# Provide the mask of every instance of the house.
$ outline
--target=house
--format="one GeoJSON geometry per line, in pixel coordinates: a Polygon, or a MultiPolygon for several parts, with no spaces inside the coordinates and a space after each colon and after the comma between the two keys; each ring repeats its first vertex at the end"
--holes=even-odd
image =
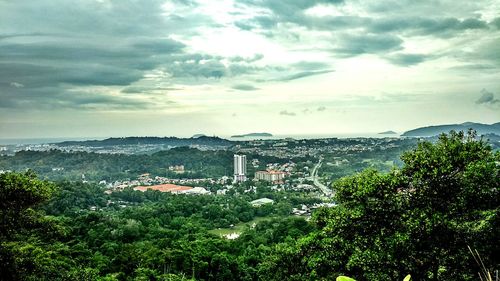
{"type": "Polygon", "coordinates": [[[258,207],[265,204],[273,204],[274,202],[274,200],[267,198],[259,198],[261,199],[254,200],[250,202],[251,205],[255,207],[258,207]]]}

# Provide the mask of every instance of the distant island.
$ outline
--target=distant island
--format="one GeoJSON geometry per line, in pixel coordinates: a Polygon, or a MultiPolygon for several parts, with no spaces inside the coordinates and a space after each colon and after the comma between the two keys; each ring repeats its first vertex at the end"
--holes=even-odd
{"type": "Polygon", "coordinates": [[[231,136],[231,138],[235,138],[252,137],[272,137],[273,135],[269,133],[248,133],[250,134],[236,135],[231,136]]]}
{"type": "Polygon", "coordinates": [[[190,138],[195,138],[206,137],[206,135],[202,134],[196,134],[194,135],[190,138]]]}
{"type": "Polygon", "coordinates": [[[396,135],[397,133],[393,131],[390,130],[388,131],[377,133],[380,135],[396,135]]]}
{"type": "Polygon", "coordinates": [[[500,122],[495,123],[491,125],[487,124],[468,122],[460,124],[456,124],[440,125],[423,127],[411,130],[404,133],[400,136],[407,137],[431,137],[439,135],[443,133],[447,133],[452,130],[457,131],[463,131],[465,132],[471,128],[475,130],[478,135],[485,135],[492,134],[500,136],[500,122]]]}

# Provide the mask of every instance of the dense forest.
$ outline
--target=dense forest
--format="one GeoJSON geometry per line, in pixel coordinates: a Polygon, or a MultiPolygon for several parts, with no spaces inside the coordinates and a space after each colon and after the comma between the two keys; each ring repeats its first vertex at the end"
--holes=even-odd
{"type": "MultiPolygon", "coordinates": [[[[196,178],[230,176],[232,174],[233,152],[226,150],[211,150],[205,151],[187,147],[179,147],[157,152],[151,155],[143,154],[132,155],[118,154],[106,154],[83,152],[63,152],[59,150],[43,151],[19,151],[13,156],[0,156],[0,169],[18,171],[33,170],[41,177],[52,180],[80,180],[83,173],[87,180],[94,181],[123,179],[127,178],[132,179],[143,173],[150,173],[154,176],[164,176],[172,178],[196,178]],[[167,170],[170,165],[184,165],[187,173],[179,174],[167,170]]],[[[267,163],[285,163],[289,160],[268,156],[258,156],[262,167],[267,163]]],[[[253,167],[248,165],[249,173],[254,171],[253,167]]],[[[248,155],[249,160],[257,156],[248,155]]]]}
{"type": "MultiPolygon", "coordinates": [[[[317,209],[310,221],[289,215],[290,208],[306,199],[283,193],[275,195],[276,204],[257,207],[248,204],[252,198],[271,195],[271,191],[261,188],[256,195],[210,196],[175,195],[149,191],[143,193],[129,189],[109,194],[96,185],[62,181],[52,182],[38,178],[32,171],[21,173],[12,172],[0,174],[0,280],[333,280],[340,275],[347,275],[359,280],[401,280],[409,273],[414,280],[476,280],[479,269],[467,247],[480,253],[485,268],[492,272],[500,267],[499,247],[500,227],[500,152],[493,152],[490,146],[472,134],[452,133],[440,137],[436,143],[424,142],[403,154],[401,167],[384,173],[371,169],[337,180],[334,184],[336,207],[317,209]],[[244,230],[239,237],[233,240],[214,235],[213,230],[232,224],[250,222],[257,218],[265,218],[244,230]]],[[[94,155],[102,158],[123,156],[94,155]]],[[[103,170],[109,160],[102,159],[103,170]]]]}
{"type": "Polygon", "coordinates": [[[338,153],[340,152],[330,153],[325,153],[323,157],[323,162],[325,163],[319,170],[319,175],[332,180],[336,180],[342,177],[357,173],[367,169],[374,169],[381,172],[388,172],[396,166],[400,167],[404,164],[400,157],[404,152],[413,148],[417,145],[415,140],[407,140],[402,142],[397,146],[385,149],[376,146],[373,150],[363,151],[356,153],[348,152],[338,153]]]}

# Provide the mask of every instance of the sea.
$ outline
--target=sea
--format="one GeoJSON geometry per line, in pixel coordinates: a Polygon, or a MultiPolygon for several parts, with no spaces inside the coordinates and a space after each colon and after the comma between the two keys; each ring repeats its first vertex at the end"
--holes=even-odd
{"type": "MultiPolygon", "coordinates": [[[[335,138],[339,138],[343,139],[348,138],[395,138],[399,137],[399,134],[389,134],[391,135],[375,133],[353,133],[349,134],[301,134],[279,135],[274,135],[270,137],[255,136],[255,137],[248,136],[242,137],[234,137],[227,135],[217,136],[219,137],[233,141],[265,140],[273,140],[290,138],[299,140],[302,139],[314,139],[335,138]]],[[[57,143],[67,141],[103,140],[107,138],[104,137],[60,137],[56,138],[6,138],[4,139],[0,138],[0,145],[17,145],[38,144],[57,143]]]]}
{"type": "Polygon", "coordinates": [[[266,137],[256,136],[257,137],[249,136],[242,137],[220,136],[223,138],[234,141],[262,140],[271,139],[285,139],[289,138],[298,140],[305,139],[314,139],[337,138],[341,139],[352,138],[397,138],[401,136],[398,134],[390,134],[368,133],[357,133],[341,134],[335,133],[337,134],[302,134],[280,135],[274,135],[270,137],[266,137]]]}
{"type": "Polygon", "coordinates": [[[18,144],[22,145],[31,144],[38,144],[57,143],[67,141],[75,141],[96,140],[102,140],[106,138],[100,137],[96,138],[88,137],[81,137],[77,138],[71,137],[64,138],[66,137],[60,137],[58,138],[3,138],[5,139],[0,138],[0,145],[14,145],[18,144]]]}

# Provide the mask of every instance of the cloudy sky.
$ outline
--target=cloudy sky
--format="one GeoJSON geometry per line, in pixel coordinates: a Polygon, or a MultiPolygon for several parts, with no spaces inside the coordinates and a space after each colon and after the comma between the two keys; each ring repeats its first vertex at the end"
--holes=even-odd
{"type": "Polygon", "coordinates": [[[399,132],[421,126],[469,121],[491,123],[500,121],[500,0],[459,1],[455,0],[392,0],[372,1],[350,0],[179,0],[172,1],[106,0],[0,0],[0,138],[77,137],[99,137],[135,135],[188,136],[197,133],[224,135],[264,131],[276,134],[349,134],[394,130],[399,132]]]}

